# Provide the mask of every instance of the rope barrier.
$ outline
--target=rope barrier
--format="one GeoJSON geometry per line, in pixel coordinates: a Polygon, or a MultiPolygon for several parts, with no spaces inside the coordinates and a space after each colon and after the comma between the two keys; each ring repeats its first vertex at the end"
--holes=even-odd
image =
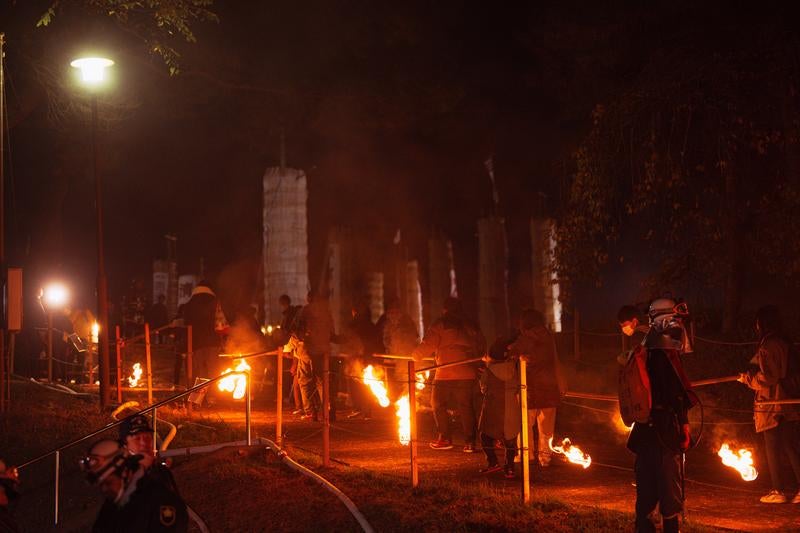
{"type": "Polygon", "coordinates": [[[704,342],[711,344],[730,346],[749,346],[758,345],[759,343],[755,341],[741,342],[737,342],[725,341],[710,339],[697,335],[695,335],[695,339],[704,342]]]}

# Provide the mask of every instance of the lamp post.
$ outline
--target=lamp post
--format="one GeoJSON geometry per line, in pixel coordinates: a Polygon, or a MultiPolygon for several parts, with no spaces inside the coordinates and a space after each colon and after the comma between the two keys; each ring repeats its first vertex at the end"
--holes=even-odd
{"type": "Polygon", "coordinates": [[[81,83],[89,89],[91,97],[91,118],[92,172],[95,182],[97,230],[97,287],[99,331],[98,341],[99,377],[100,382],[99,391],[101,407],[106,407],[109,401],[110,383],[110,364],[108,340],[108,311],[107,282],[104,259],[104,250],[102,196],[102,181],[98,169],[97,128],[98,119],[97,90],[103,86],[106,79],[106,69],[114,64],[113,60],[97,57],[86,57],[77,59],[71,62],[71,66],[79,70],[81,83]]]}
{"type": "Polygon", "coordinates": [[[68,291],[64,285],[60,283],[51,283],[41,289],[40,298],[41,304],[47,315],[47,346],[48,368],[47,376],[49,381],[53,382],[53,312],[62,309],[68,301],[68,291]]]}

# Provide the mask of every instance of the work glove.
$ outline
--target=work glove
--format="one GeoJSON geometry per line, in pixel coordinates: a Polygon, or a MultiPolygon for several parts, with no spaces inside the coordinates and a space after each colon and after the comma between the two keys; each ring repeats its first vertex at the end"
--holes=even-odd
{"type": "Polygon", "coordinates": [[[683,424],[681,428],[680,449],[684,452],[688,450],[691,445],[691,437],[690,428],[689,424],[683,424]]]}

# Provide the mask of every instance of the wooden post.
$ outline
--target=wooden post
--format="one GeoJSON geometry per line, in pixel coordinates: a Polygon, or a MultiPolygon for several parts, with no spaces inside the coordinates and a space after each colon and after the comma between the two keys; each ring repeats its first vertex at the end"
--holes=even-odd
{"type": "Polygon", "coordinates": [[[276,373],[277,390],[276,391],[276,443],[279,447],[282,446],[282,416],[283,388],[283,352],[282,347],[279,346],[277,350],[276,373]]]}
{"type": "Polygon", "coordinates": [[[94,384],[94,375],[92,362],[93,362],[93,346],[91,335],[87,344],[87,351],[85,363],[85,367],[89,367],[83,369],[88,371],[88,381],[90,384],[94,384]]]}
{"type": "Polygon", "coordinates": [[[53,381],[53,321],[52,312],[48,312],[47,315],[48,332],[47,333],[47,345],[48,367],[48,381],[51,382],[53,381]]]}
{"type": "Polygon", "coordinates": [[[573,336],[574,360],[579,361],[581,357],[580,336],[580,313],[577,308],[574,311],[574,329],[573,336]]]}
{"type": "Polygon", "coordinates": [[[122,356],[121,352],[122,344],[122,340],[120,336],[120,327],[115,325],[116,351],[117,384],[117,403],[122,404],[122,389],[123,377],[122,356]]]}
{"type": "Polygon", "coordinates": [[[519,365],[521,420],[521,449],[522,483],[522,501],[527,504],[531,501],[530,488],[530,475],[529,460],[530,456],[529,447],[529,428],[528,413],[527,390],[526,362],[520,358],[519,365]]]}
{"type": "Polygon", "coordinates": [[[415,362],[412,360],[408,362],[408,380],[410,435],[410,440],[409,444],[410,452],[411,474],[412,486],[415,489],[419,484],[417,448],[418,444],[417,433],[416,394],[416,383],[415,362]]]}
{"type": "Polygon", "coordinates": [[[323,467],[329,467],[330,465],[330,389],[330,357],[327,353],[323,355],[323,397],[322,401],[323,429],[323,467]]]}
{"type": "Polygon", "coordinates": [[[193,387],[193,375],[192,371],[193,359],[193,329],[190,324],[187,328],[186,368],[187,389],[193,387]]]}
{"type": "Polygon", "coordinates": [[[624,333],[620,333],[621,343],[621,353],[625,354],[624,353],[627,351],[627,337],[624,333]]]}
{"type": "Polygon", "coordinates": [[[147,382],[147,400],[149,405],[153,404],[152,385],[152,365],[151,356],[150,333],[149,323],[145,323],[144,328],[145,332],[145,348],[146,360],[147,382]]]}
{"type": "Polygon", "coordinates": [[[7,369],[8,371],[7,377],[6,398],[6,408],[8,409],[11,404],[11,382],[15,369],[15,343],[17,332],[9,332],[9,340],[8,363],[7,369]]]}

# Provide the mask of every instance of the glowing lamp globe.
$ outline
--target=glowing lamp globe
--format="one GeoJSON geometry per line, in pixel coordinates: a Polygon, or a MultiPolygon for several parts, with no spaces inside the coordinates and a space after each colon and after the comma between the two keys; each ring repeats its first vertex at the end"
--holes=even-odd
{"type": "Polygon", "coordinates": [[[71,66],[78,69],[81,75],[81,81],[88,86],[98,86],[104,83],[106,77],[105,70],[115,64],[114,61],[106,58],[91,57],[75,59],[71,62],[71,66]]]}
{"type": "Polygon", "coordinates": [[[64,285],[58,283],[54,283],[47,286],[42,289],[42,299],[45,305],[49,309],[58,309],[62,307],[67,303],[68,297],[68,291],[64,285]]]}

